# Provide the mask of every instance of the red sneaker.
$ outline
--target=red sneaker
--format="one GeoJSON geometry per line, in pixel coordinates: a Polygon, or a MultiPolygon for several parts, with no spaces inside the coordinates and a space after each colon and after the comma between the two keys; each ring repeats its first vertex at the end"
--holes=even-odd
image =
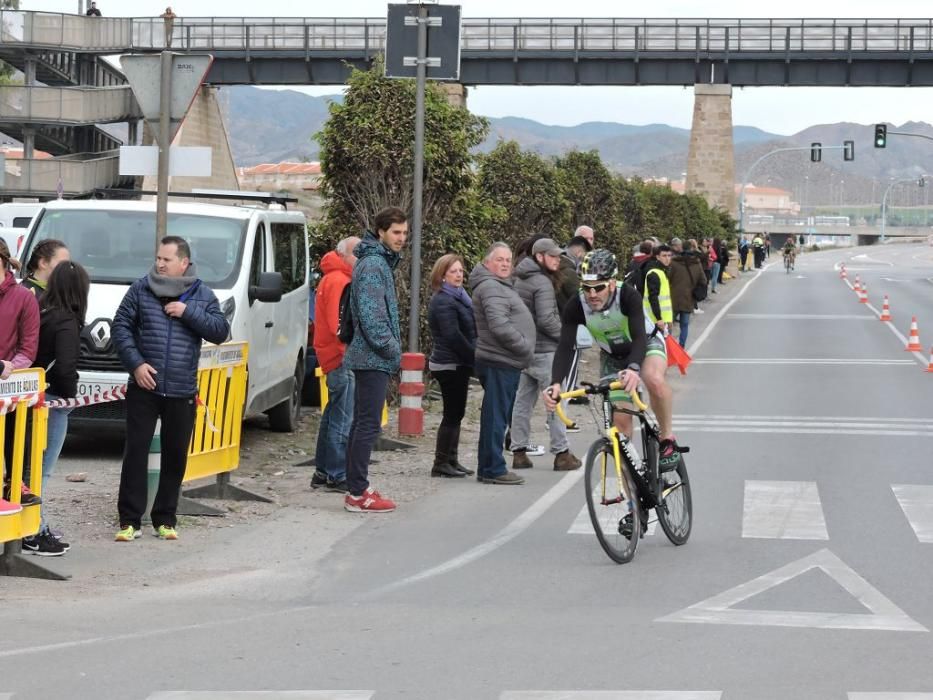
{"type": "Polygon", "coordinates": [[[0,498],[0,516],[16,514],[22,511],[22,507],[20,505],[11,503],[4,499],[0,498]]]}
{"type": "Polygon", "coordinates": [[[396,504],[389,499],[383,497],[376,491],[369,487],[361,496],[355,497],[348,493],[345,495],[345,510],[352,512],[378,513],[391,512],[396,509],[396,504]]]}

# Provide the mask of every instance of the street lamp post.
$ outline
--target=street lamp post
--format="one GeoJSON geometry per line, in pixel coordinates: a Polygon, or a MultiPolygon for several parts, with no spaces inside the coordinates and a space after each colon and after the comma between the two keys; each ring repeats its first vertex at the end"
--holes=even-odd
{"type": "Polygon", "coordinates": [[[886,189],[882,199],[881,216],[880,239],[881,243],[885,243],[886,213],[886,202],[888,195],[893,187],[899,183],[910,182],[918,182],[918,186],[925,187],[925,179],[929,176],[925,174],[915,178],[904,178],[893,180],[886,189]]]}

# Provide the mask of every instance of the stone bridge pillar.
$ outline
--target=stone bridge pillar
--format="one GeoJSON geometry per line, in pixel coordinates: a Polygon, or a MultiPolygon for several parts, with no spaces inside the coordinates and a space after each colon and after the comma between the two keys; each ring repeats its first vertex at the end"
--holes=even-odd
{"type": "Polygon", "coordinates": [[[440,82],[438,84],[446,96],[448,103],[456,107],[467,108],[467,88],[462,83],[452,82],[440,82]]]}
{"type": "Polygon", "coordinates": [[[735,174],[731,103],[731,85],[708,84],[696,84],[695,89],[695,99],[687,167],[686,191],[702,195],[711,207],[718,207],[736,216],[737,212],[736,197],[734,188],[735,174]]]}

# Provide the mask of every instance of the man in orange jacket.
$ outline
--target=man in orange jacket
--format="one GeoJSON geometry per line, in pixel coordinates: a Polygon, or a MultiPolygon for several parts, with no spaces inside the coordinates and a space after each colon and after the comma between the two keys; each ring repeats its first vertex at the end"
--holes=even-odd
{"type": "Polygon", "coordinates": [[[354,385],[354,373],[342,365],[346,348],[337,336],[339,304],[344,289],[349,284],[356,261],[354,251],[360,239],[355,236],[340,240],[335,250],[327,253],[321,260],[322,279],[317,290],[315,314],[314,348],[321,368],[325,375],[328,393],[328,401],[322,414],[317,440],[315,460],[316,469],[311,481],[311,488],[343,493],[347,492],[346,475],[346,450],[353,417],[354,385]]]}

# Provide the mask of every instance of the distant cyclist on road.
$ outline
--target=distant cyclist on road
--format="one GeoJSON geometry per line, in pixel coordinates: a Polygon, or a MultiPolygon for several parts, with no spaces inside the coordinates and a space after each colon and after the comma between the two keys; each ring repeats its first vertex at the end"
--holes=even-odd
{"type": "Polygon", "coordinates": [[[790,269],[793,270],[795,265],[796,249],[793,236],[789,236],[785,242],[782,250],[786,266],[788,258],[790,263],[790,269]]]}
{"type": "MultiPolygon", "coordinates": [[[[586,255],[580,268],[581,290],[577,300],[569,302],[563,310],[561,334],[551,372],[552,385],[544,393],[545,405],[552,411],[556,405],[554,398],[562,391],[560,383],[570,365],[578,325],[585,325],[600,348],[601,376],[618,373],[624,391],[611,393],[611,399],[620,402],[631,402],[631,394],[637,389],[643,364],[647,355],[666,358],[665,344],[660,334],[654,332],[654,324],[646,319],[641,296],[633,286],[617,282],[618,267],[615,256],[609,250],[597,249],[586,255]]],[[[674,435],[662,435],[661,459],[674,460],[680,459],[674,435]]],[[[630,437],[632,430],[631,415],[617,413],[615,417],[617,428],[630,437]]]]}

